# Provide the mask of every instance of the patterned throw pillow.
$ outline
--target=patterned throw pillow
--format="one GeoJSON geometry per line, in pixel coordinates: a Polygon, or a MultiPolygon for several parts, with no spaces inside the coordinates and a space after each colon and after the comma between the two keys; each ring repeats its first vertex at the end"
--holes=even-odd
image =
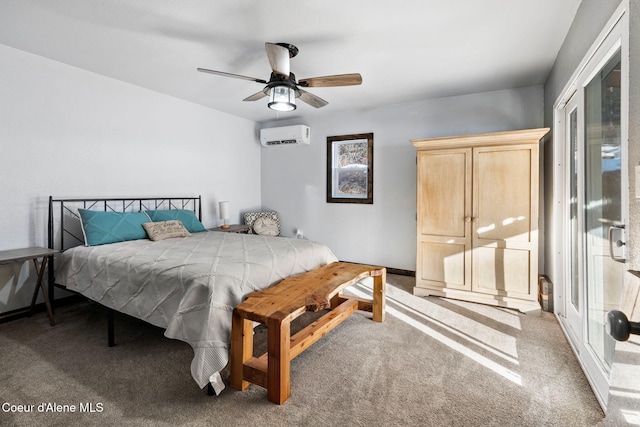
{"type": "Polygon", "coordinates": [[[188,237],[192,235],[183,225],[181,221],[177,220],[168,220],[170,221],[150,222],[142,224],[147,234],[152,241],[165,240],[163,239],[182,237],[188,237]]]}
{"type": "Polygon", "coordinates": [[[250,227],[249,234],[257,233],[253,228],[255,221],[259,218],[268,218],[272,220],[276,223],[278,232],[276,235],[280,235],[280,223],[278,213],[274,211],[265,211],[263,212],[250,212],[244,213],[244,223],[250,227]]]}
{"type": "Polygon", "coordinates": [[[273,219],[269,218],[257,218],[253,225],[253,229],[256,234],[261,235],[274,236],[278,236],[279,232],[279,228],[277,224],[273,219]]]}

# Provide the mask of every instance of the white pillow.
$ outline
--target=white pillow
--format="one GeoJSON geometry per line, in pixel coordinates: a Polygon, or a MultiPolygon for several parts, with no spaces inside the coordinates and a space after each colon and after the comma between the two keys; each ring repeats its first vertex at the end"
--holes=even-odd
{"type": "Polygon", "coordinates": [[[268,218],[257,218],[253,225],[253,229],[255,233],[259,235],[274,236],[278,236],[279,232],[278,225],[274,219],[268,218]]]}

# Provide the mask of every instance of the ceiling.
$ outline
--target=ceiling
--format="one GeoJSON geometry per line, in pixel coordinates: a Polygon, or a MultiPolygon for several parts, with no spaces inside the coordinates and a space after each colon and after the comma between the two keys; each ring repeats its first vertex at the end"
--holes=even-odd
{"type": "Polygon", "coordinates": [[[306,117],[349,110],[360,110],[427,99],[543,84],[576,13],[581,0],[409,0],[313,1],[263,0],[1,0],[0,5],[0,43],[93,72],[258,122],[282,118],[306,117]],[[330,103],[319,110],[299,101],[296,112],[278,113],[267,109],[268,98],[253,102],[242,102],[244,98],[261,90],[263,84],[197,72],[197,66],[267,80],[271,72],[264,48],[266,41],[291,43],[299,47],[299,54],[291,60],[291,69],[298,79],[311,77],[358,72],[364,78],[361,86],[313,88],[307,90],[330,103]]]}

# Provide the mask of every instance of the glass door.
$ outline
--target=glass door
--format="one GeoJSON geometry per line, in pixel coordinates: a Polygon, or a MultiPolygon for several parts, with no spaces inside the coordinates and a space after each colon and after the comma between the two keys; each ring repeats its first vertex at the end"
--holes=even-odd
{"type": "Polygon", "coordinates": [[[606,333],[605,326],[606,313],[610,310],[619,308],[624,268],[624,220],[623,216],[621,158],[622,148],[621,137],[621,55],[619,48],[589,82],[584,89],[584,252],[586,289],[587,341],[590,349],[605,372],[610,373],[615,346],[613,339],[606,333]]]}
{"type": "Polygon", "coordinates": [[[606,407],[616,342],[606,333],[605,319],[608,311],[619,308],[625,268],[625,219],[627,207],[626,125],[626,79],[621,77],[626,72],[626,64],[623,60],[621,26],[619,21],[600,45],[575,81],[574,91],[561,109],[563,128],[563,185],[558,187],[563,195],[564,210],[561,217],[564,230],[563,236],[562,275],[565,279],[562,293],[563,305],[558,311],[559,319],[601,404],[606,407]]]}

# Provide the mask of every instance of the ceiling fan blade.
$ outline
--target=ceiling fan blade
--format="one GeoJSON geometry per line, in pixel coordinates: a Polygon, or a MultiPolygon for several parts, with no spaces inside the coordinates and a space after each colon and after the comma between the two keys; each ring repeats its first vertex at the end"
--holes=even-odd
{"type": "Polygon", "coordinates": [[[301,89],[297,89],[300,93],[299,99],[316,108],[320,108],[326,106],[328,102],[321,98],[317,96],[305,91],[301,89]]]}
{"type": "Polygon", "coordinates": [[[298,81],[298,85],[305,87],[330,87],[341,86],[360,85],[362,82],[362,76],[358,73],[347,74],[335,75],[302,79],[298,81]]]}
{"type": "Polygon", "coordinates": [[[290,75],[290,54],[289,49],[281,45],[272,43],[266,42],[265,47],[268,59],[272,69],[275,74],[281,75],[287,77],[290,75]]]}
{"type": "Polygon", "coordinates": [[[252,81],[259,83],[266,84],[267,82],[266,80],[260,79],[229,73],[218,71],[201,68],[197,68],[197,71],[203,72],[226,77],[230,77],[235,78],[252,81]]]}
{"type": "Polygon", "coordinates": [[[263,98],[267,96],[268,95],[263,92],[265,91],[260,91],[242,100],[245,101],[255,101],[263,98]]]}

